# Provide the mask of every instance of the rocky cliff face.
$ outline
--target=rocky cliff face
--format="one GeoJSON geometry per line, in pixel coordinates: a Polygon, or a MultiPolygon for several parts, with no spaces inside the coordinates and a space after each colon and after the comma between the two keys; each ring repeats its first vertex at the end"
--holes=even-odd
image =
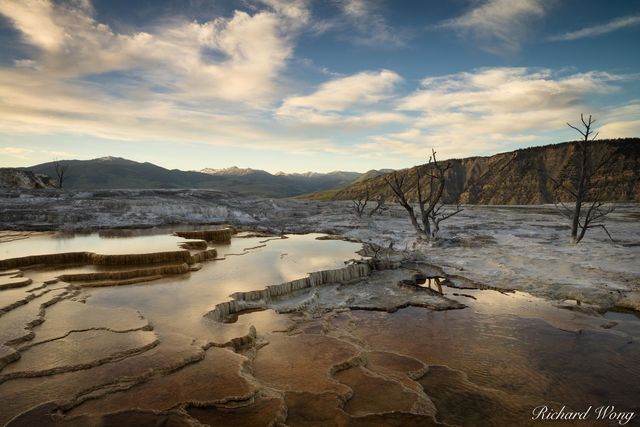
{"type": "MultiPolygon", "coordinates": [[[[447,172],[447,180],[443,200],[447,203],[485,204],[494,205],[541,204],[554,202],[554,179],[570,176],[576,167],[575,143],[562,143],[540,147],[534,147],[496,155],[489,157],[476,157],[450,160],[452,166],[447,172]]],[[[625,139],[596,141],[592,149],[593,158],[597,160],[611,156],[607,167],[602,169],[594,178],[594,186],[604,201],[627,201],[640,202],[640,138],[625,139]]],[[[382,175],[362,182],[358,182],[340,191],[334,196],[334,200],[347,200],[359,198],[368,190],[373,194],[384,194],[392,200],[392,193],[382,175]]],[[[409,190],[409,194],[415,199],[417,195],[417,176],[416,171],[419,167],[422,175],[427,175],[427,164],[397,172],[408,176],[405,185],[409,190]]]]}
{"type": "Polygon", "coordinates": [[[47,188],[55,188],[55,182],[50,176],[41,174],[36,174],[30,171],[27,171],[14,168],[0,168],[0,188],[34,189],[47,188]]]}

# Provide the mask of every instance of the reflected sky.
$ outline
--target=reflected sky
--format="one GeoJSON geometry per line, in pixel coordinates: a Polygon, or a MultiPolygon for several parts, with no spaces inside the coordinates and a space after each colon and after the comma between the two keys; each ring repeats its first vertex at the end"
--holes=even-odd
{"type": "Polygon", "coordinates": [[[190,240],[168,234],[164,234],[118,237],[109,234],[97,233],[70,235],[37,235],[26,239],[13,241],[0,244],[0,259],[5,259],[23,256],[85,251],[103,254],[115,254],[146,253],[177,250],[181,249],[177,244],[190,240]]]}
{"type": "Polygon", "coordinates": [[[157,333],[170,332],[184,333],[198,338],[217,340],[238,336],[238,330],[248,330],[249,324],[254,324],[259,330],[267,325],[261,322],[271,322],[270,315],[256,315],[231,325],[222,324],[203,317],[219,303],[230,299],[230,295],[236,292],[262,289],[267,286],[305,277],[308,273],[319,270],[339,268],[344,266],[344,260],[361,257],[354,253],[361,248],[360,244],[335,240],[315,240],[320,234],[291,235],[286,239],[276,239],[265,242],[266,238],[233,238],[230,244],[217,246],[220,256],[226,255],[226,259],[204,263],[202,269],[184,276],[169,277],[148,284],[92,289],[88,304],[116,307],[128,307],[139,311],[154,324],[157,333]],[[258,247],[242,255],[227,255],[243,253],[244,248],[258,247]]]}

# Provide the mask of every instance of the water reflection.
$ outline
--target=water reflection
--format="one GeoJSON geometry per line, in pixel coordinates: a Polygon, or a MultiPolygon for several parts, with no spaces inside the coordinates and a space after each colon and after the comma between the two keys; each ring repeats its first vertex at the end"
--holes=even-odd
{"type": "Polygon", "coordinates": [[[50,236],[34,236],[27,239],[13,241],[0,244],[0,259],[5,259],[33,255],[38,255],[71,252],[92,252],[102,254],[114,254],[145,253],[180,250],[179,243],[189,240],[168,234],[156,234],[126,237],[107,237],[98,232],[84,235],[70,235],[66,234],[50,236]]]}
{"type": "MultiPolygon", "coordinates": [[[[369,413],[381,408],[391,411],[408,411],[427,394],[437,409],[436,420],[459,425],[527,425],[532,408],[543,403],[560,403],[581,411],[585,404],[608,404],[639,412],[637,398],[640,394],[640,353],[635,341],[640,335],[640,322],[630,313],[607,312],[601,317],[555,307],[554,303],[520,292],[504,293],[490,290],[458,289],[433,283],[445,296],[467,304],[467,309],[436,312],[420,308],[407,308],[391,313],[346,310],[317,318],[312,315],[279,315],[270,310],[242,314],[236,323],[224,324],[203,316],[217,304],[230,299],[230,295],[304,277],[308,272],[342,267],[345,260],[358,257],[359,244],[333,240],[318,241],[315,234],[290,236],[286,239],[234,238],[227,244],[213,244],[222,259],[203,263],[202,270],[145,284],[80,290],[76,298],[47,308],[45,324],[34,327],[35,341],[88,327],[100,329],[71,333],[65,338],[33,347],[7,371],[54,368],[110,357],[114,350],[126,352],[159,340],[159,344],[144,353],[88,369],[45,376],[37,379],[23,378],[0,383],[0,398],[4,403],[0,423],[40,403],[57,399],[74,399],[81,390],[93,390],[118,378],[133,378],[155,369],[161,373],[145,384],[80,405],[70,414],[111,412],[126,409],[135,401],[157,410],[188,400],[223,398],[229,393],[252,392],[246,381],[251,372],[257,380],[288,392],[284,399],[271,390],[270,398],[281,403],[294,400],[290,393],[321,392],[327,398],[329,419],[369,413]],[[253,325],[264,344],[253,361],[226,348],[207,347],[206,342],[220,345],[249,333],[253,325]],[[425,374],[411,379],[406,374],[425,364],[425,374]],[[346,369],[332,377],[329,371],[339,363],[346,369]],[[384,378],[371,374],[376,367],[385,366],[384,378]],[[395,372],[395,365],[412,365],[395,372]],[[200,381],[204,374],[210,383],[200,381]],[[347,399],[343,409],[337,405],[347,399]]],[[[165,234],[130,235],[126,238],[93,234],[59,238],[33,238],[8,246],[13,253],[85,250],[107,253],[140,252],[143,247],[157,251],[185,240],[165,234]]],[[[105,267],[88,266],[29,271],[36,283],[59,273],[105,267]]],[[[298,407],[312,407],[319,395],[298,395],[298,407]]],[[[296,410],[292,404],[289,415],[295,420],[296,410]]],[[[204,411],[202,418],[217,413],[204,411]]],[[[13,315],[0,316],[1,323],[13,315]]],[[[389,283],[391,293],[396,283],[389,283]]]]}
{"type": "MultiPolygon", "coordinates": [[[[269,315],[256,315],[248,319],[243,316],[238,324],[223,325],[202,316],[214,308],[216,304],[230,299],[230,295],[236,292],[262,289],[266,286],[304,277],[310,272],[323,269],[338,268],[344,266],[343,260],[358,257],[355,252],[361,248],[359,244],[340,241],[317,241],[313,235],[292,235],[285,239],[270,240],[266,246],[259,247],[242,256],[226,256],[224,261],[216,261],[205,263],[200,271],[184,276],[167,278],[154,282],[153,286],[144,285],[93,289],[88,304],[115,307],[127,307],[140,311],[156,326],[156,330],[185,333],[201,339],[217,341],[223,337],[231,336],[243,327],[246,332],[253,319],[268,319],[269,315]],[[282,253],[288,253],[283,258],[282,253]]],[[[234,238],[229,245],[216,245],[221,255],[242,253],[244,248],[260,246],[265,238],[234,238]]],[[[265,325],[252,323],[260,330],[265,325]]]]}

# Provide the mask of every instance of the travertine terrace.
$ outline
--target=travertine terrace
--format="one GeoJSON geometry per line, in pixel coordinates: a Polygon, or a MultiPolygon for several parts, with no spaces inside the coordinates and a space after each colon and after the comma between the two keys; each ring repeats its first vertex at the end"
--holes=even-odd
{"type": "MultiPolygon", "coordinates": [[[[426,262],[421,251],[400,251],[346,241],[319,234],[282,236],[264,231],[237,232],[234,227],[198,227],[175,232],[182,240],[174,240],[169,229],[89,234],[109,255],[87,251],[19,256],[3,259],[0,322],[2,332],[0,396],[4,402],[0,422],[15,426],[41,424],[62,425],[164,423],[179,425],[423,425],[467,423],[479,416],[501,425],[524,417],[531,407],[551,397],[576,402],[591,396],[593,378],[570,373],[571,388],[551,386],[566,376],[566,367],[553,362],[577,351],[565,345],[568,335],[580,336],[581,371],[593,368],[601,357],[615,355],[621,363],[605,368],[604,390],[612,401],[629,407],[637,383],[635,338],[640,335],[640,327],[632,317],[598,313],[596,306],[563,302],[560,309],[553,302],[467,277],[466,272],[426,262]],[[159,248],[163,236],[179,248],[174,250],[119,254],[109,249],[139,239],[140,248],[146,236],[159,248]],[[501,331],[499,335],[477,333],[488,328],[501,331]],[[619,382],[624,381],[626,393],[620,393],[619,382]],[[474,402],[485,401],[480,412],[474,402]]],[[[76,247],[71,234],[5,232],[5,243],[67,238],[66,247],[76,247]]]]}

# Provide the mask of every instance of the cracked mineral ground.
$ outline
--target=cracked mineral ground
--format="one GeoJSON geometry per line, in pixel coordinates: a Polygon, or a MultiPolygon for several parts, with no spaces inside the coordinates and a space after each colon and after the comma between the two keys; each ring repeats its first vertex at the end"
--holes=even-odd
{"type": "MultiPolygon", "coordinates": [[[[586,402],[604,403],[640,413],[639,320],[635,311],[622,309],[628,295],[588,302],[601,294],[592,291],[578,297],[562,294],[556,299],[524,292],[529,284],[490,281],[490,272],[455,268],[458,259],[424,255],[434,250],[402,251],[359,243],[352,226],[348,240],[314,233],[281,235],[270,230],[239,231],[223,225],[169,227],[77,233],[6,231],[0,238],[0,424],[11,426],[183,426],[326,426],[533,425],[531,410],[540,405],[562,405],[582,411],[586,402]]],[[[454,246],[456,256],[474,245],[454,246]]],[[[592,420],[574,425],[609,425],[592,420]]]]}

